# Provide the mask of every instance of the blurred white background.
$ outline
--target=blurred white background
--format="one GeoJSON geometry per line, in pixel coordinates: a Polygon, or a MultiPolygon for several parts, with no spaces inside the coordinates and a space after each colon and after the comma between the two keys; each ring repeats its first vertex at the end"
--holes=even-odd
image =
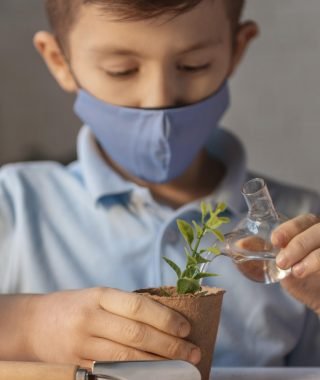
{"type": "MultiPolygon", "coordinates": [[[[294,184],[302,185],[320,191],[320,163],[318,146],[320,141],[320,0],[247,0],[246,18],[254,19],[259,23],[261,31],[260,37],[253,44],[244,62],[231,83],[234,104],[223,122],[244,141],[247,147],[249,167],[263,174],[294,184]]],[[[74,156],[76,136],[80,123],[72,114],[73,97],[63,93],[49,76],[45,67],[32,46],[32,36],[36,30],[47,27],[43,10],[43,0],[0,0],[0,164],[27,159],[40,158],[56,159],[66,162],[74,156]]]]}

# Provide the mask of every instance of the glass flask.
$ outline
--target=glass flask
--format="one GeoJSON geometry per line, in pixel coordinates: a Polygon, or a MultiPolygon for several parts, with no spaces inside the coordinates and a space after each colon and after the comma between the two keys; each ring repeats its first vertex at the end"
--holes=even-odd
{"type": "Polygon", "coordinates": [[[226,233],[224,242],[217,242],[216,245],[221,251],[221,255],[230,257],[233,261],[241,273],[251,280],[256,282],[268,284],[277,282],[283,279],[291,273],[291,269],[285,270],[281,270],[276,264],[275,260],[279,250],[271,244],[271,235],[273,230],[286,219],[277,213],[264,180],[259,178],[255,178],[245,183],[242,189],[242,193],[248,206],[248,213],[231,233],[226,233]]]}

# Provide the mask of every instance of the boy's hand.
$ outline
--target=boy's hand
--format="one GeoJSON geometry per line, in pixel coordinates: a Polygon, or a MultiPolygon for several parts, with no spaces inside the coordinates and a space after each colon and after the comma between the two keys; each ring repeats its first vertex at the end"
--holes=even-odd
{"type": "Polygon", "coordinates": [[[187,360],[196,365],[200,359],[200,350],[192,344],[182,339],[190,333],[190,325],[186,319],[176,312],[139,294],[125,292],[109,288],[94,288],[77,291],[58,292],[46,295],[35,295],[32,304],[31,327],[29,331],[33,359],[50,362],[67,363],[73,363],[86,367],[91,367],[93,361],[109,361],[142,360],[166,358],[187,360]]]}
{"type": "Polygon", "coordinates": [[[310,214],[297,217],[281,225],[273,232],[272,239],[272,243],[277,247],[282,248],[277,257],[277,265],[282,269],[292,268],[292,274],[281,282],[282,286],[292,295],[320,315],[320,218],[313,215],[310,214]]]}

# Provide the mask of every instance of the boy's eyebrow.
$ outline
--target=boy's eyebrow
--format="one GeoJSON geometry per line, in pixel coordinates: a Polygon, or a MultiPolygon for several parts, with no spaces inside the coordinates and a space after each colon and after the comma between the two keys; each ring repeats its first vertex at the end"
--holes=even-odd
{"type": "MultiPolygon", "coordinates": [[[[140,55],[142,54],[137,51],[125,48],[118,47],[114,46],[105,46],[101,47],[96,47],[90,48],[90,52],[91,51],[99,55],[104,54],[124,56],[142,56],[140,55]]],[[[215,40],[211,39],[209,40],[203,41],[195,43],[178,53],[179,54],[181,55],[186,54],[190,52],[204,49],[209,47],[213,47],[221,44],[223,39],[219,39],[215,40]]]]}
{"type": "Polygon", "coordinates": [[[188,53],[192,51],[201,50],[210,47],[214,47],[219,45],[222,43],[222,39],[218,39],[214,40],[213,39],[209,39],[209,40],[198,42],[190,46],[181,52],[180,54],[184,54],[188,53]]]}

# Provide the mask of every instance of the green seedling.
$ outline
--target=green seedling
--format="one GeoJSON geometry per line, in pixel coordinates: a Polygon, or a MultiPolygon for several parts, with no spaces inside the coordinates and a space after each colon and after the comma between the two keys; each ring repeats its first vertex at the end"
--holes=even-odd
{"type": "Polygon", "coordinates": [[[204,236],[208,233],[213,234],[219,241],[224,242],[224,235],[218,228],[223,224],[229,223],[231,219],[219,215],[226,210],[226,205],[223,203],[219,203],[213,212],[211,205],[203,202],[201,204],[201,224],[199,224],[194,221],[190,224],[184,220],[180,219],[177,220],[177,225],[179,230],[187,244],[184,248],[186,256],[186,266],[184,270],[181,270],[179,266],[171,260],[165,257],[162,257],[175,272],[178,278],[176,288],[178,294],[194,294],[202,291],[201,282],[203,278],[218,276],[214,273],[201,272],[201,270],[206,264],[212,262],[207,258],[213,255],[213,257],[220,255],[220,251],[216,244],[213,245],[207,248],[200,248],[200,244],[204,236]]]}

